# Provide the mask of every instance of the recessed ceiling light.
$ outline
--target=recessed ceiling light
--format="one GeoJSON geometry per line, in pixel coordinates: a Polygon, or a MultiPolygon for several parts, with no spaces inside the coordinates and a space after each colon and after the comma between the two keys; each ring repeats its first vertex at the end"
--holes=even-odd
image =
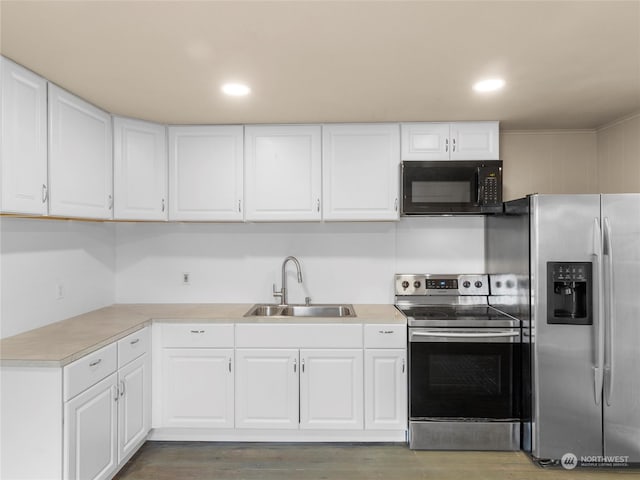
{"type": "Polygon", "coordinates": [[[488,79],[484,80],[478,82],[473,85],[473,89],[478,92],[489,92],[499,90],[504,87],[505,83],[504,79],[497,78],[492,79],[488,79]]]}
{"type": "Polygon", "coordinates": [[[245,96],[250,93],[250,89],[247,85],[238,83],[227,83],[222,86],[222,90],[226,95],[233,96],[245,96]]]}

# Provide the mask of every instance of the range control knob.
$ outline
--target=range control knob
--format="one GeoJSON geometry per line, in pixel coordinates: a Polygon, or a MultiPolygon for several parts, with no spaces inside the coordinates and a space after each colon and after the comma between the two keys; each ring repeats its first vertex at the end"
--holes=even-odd
{"type": "Polygon", "coordinates": [[[419,281],[414,281],[414,284],[413,284],[415,288],[420,288],[421,284],[421,282],[419,281]]]}
{"type": "Polygon", "coordinates": [[[474,285],[475,285],[476,288],[481,288],[483,284],[482,283],[481,281],[476,281],[474,285]]]}
{"type": "Polygon", "coordinates": [[[513,281],[511,280],[507,280],[506,284],[507,288],[513,288],[515,285],[513,281]]]}
{"type": "Polygon", "coordinates": [[[401,285],[405,291],[409,286],[409,282],[405,280],[405,281],[402,282],[401,285]]]}
{"type": "Polygon", "coordinates": [[[464,281],[463,283],[463,287],[465,288],[469,288],[471,285],[472,284],[468,281],[464,281]]]}

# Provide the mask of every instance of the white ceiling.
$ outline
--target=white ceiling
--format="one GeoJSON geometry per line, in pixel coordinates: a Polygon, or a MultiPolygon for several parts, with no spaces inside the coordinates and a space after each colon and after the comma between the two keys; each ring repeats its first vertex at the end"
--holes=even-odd
{"type": "Polygon", "coordinates": [[[113,113],[167,123],[263,123],[500,120],[506,129],[594,128],[640,109],[640,1],[301,1],[5,1],[0,2],[1,53],[113,113]],[[508,84],[502,92],[483,96],[470,90],[473,82],[487,76],[503,76],[508,84]],[[225,98],[220,92],[220,84],[232,80],[248,82],[253,93],[247,98],[225,98]]]}

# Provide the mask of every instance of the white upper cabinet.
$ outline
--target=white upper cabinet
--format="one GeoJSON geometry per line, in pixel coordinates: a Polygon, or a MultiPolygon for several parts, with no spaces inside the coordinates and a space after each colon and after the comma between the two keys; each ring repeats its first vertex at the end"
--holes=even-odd
{"type": "Polygon", "coordinates": [[[169,220],[216,221],[243,221],[243,126],[169,126],[169,220]]]}
{"type": "Polygon", "coordinates": [[[328,220],[397,220],[399,216],[399,188],[400,134],[398,124],[332,124],[323,126],[323,219],[328,220]]]}
{"type": "Polygon", "coordinates": [[[113,171],[111,118],[109,114],[52,84],[49,84],[49,177],[50,181],[49,196],[49,214],[56,216],[108,219],[112,218],[113,198],[113,171]]]}
{"type": "Polygon", "coordinates": [[[312,221],[321,219],[321,127],[316,125],[291,125],[287,126],[245,126],[245,172],[247,209],[245,219],[251,221],[312,221]]]}
{"type": "Polygon", "coordinates": [[[402,144],[402,160],[499,160],[499,122],[495,121],[477,122],[433,123],[429,122],[419,123],[405,123],[401,125],[402,144]]]}
{"type": "Polygon", "coordinates": [[[168,167],[165,126],[126,118],[114,117],[114,218],[130,220],[167,220],[168,205],[167,200],[167,173],[168,167]]]}
{"type": "Polygon", "coordinates": [[[3,57],[0,57],[1,80],[0,87],[1,116],[0,121],[0,174],[1,182],[0,211],[4,212],[43,215],[47,214],[47,122],[46,117],[47,107],[46,80],[3,57]]]}

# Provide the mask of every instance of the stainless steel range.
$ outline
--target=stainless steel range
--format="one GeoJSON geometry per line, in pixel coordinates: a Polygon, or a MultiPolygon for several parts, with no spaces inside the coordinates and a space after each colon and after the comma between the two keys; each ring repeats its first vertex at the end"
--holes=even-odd
{"type": "Polygon", "coordinates": [[[409,382],[409,447],[414,449],[459,450],[520,450],[521,400],[521,347],[522,333],[519,321],[489,306],[489,277],[482,275],[396,274],[395,279],[396,306],[408,318],[409,382]]]}

